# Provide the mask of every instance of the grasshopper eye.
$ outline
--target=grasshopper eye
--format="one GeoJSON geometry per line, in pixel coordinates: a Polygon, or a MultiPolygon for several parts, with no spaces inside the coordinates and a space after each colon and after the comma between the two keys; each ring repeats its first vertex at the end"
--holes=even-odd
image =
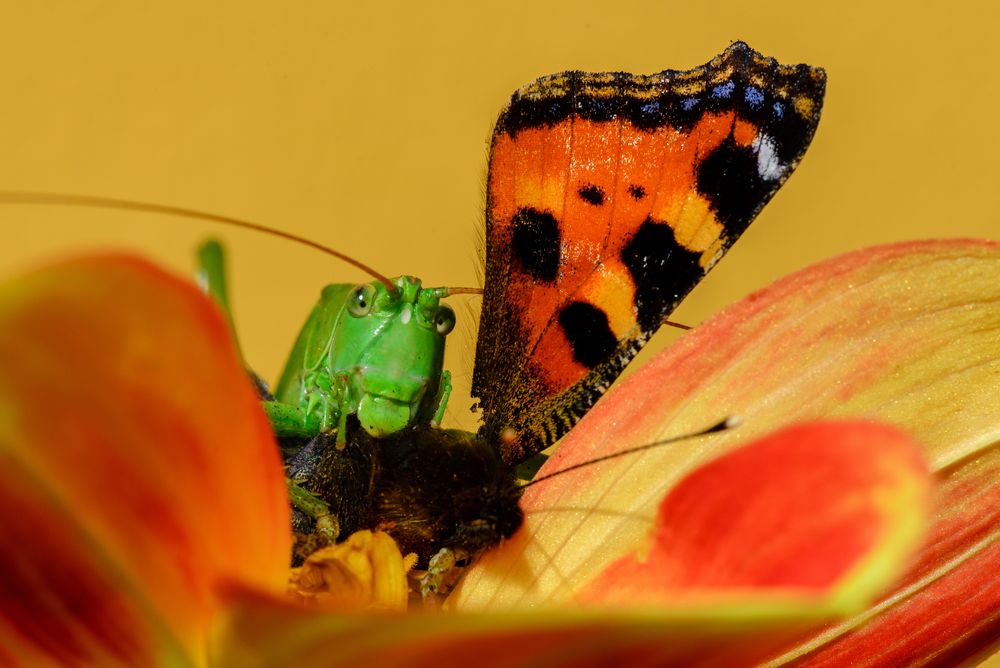
{"type": "Polygon", "coordinates": [[[350,314],[356,317],[364,317],[370,312],[374,304],[376,293],[375,287],[370,284],[365,284],[356,287],[351,293],[347,301],[347,306],[350,314]]]}
{"type": "Polygon", "coordinates": [[[449,306],[441,305],[438,310],[434,320],[434,325],[437,332],[442,335],[446,335],[452,331],[455,325],[456,317],[454,312],[449,306]]]}

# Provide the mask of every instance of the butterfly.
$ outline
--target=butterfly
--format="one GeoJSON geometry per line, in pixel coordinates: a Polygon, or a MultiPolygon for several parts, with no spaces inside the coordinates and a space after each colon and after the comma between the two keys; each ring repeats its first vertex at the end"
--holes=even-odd
{"type": "Polygon", "coordinates": [[[424,564],[440,549],[472,556],[512,535],[521,524],[520,489],[512,468],[557,441],[592,407],[675,307],[730,248],[799,163],[817,128],[825,87],[825,71],[805,65],[785,66],[738,41],[705,65],[686,71],[668,70],[655,74],[565,72],[544,77],[516,91],[500,115],[492,135],[487,183],[485,283],[472,386],[484,419],[477,435],[417,423],[384,438],[374,438],[348,419],[347,447],[316,447],[310,456],[339,522],[341,537],[360,527],[388,530],[404,552],[416,552],[424,564]]]}

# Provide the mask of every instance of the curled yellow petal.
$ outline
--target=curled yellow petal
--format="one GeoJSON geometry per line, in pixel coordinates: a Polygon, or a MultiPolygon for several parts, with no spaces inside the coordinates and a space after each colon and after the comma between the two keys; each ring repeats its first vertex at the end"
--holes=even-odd
{"type": "Polygon", "coordinates": [[[415,555],[402,556],[394,540],[386,532],[363,530],[352,534],[345,542],[313,552],[302,566],[291,571],[289,583],[289,595],[293,600],[349,610],[375,609],[401,611],[406,609],[408,598],[407,572],[414,566],[415,555]]]}

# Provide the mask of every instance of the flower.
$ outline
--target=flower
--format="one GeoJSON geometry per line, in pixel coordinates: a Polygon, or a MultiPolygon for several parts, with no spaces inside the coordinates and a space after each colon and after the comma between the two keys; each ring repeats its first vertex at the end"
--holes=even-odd
{"type": "Polygon", "coordinates": [[[1000,369],[996,355],[1000,316],[1000,246],[983,242],[945,241],[882,247],[846,256],[798,273],[741,302],[689,335],[610,393],[573,431],[547,466],[552,471],[605,452],[700,428],[727,413],[744,418],[739,430],[612,460],[542,482],[525,493],[526,527],[474,567],[449,605],[468,612],[443,615],[326,612],[283,599],[289,549],[287,505],[277,451],[218,314],[192,287],[137,259],[113,256],[76,260],[37,272],[0,290],[0,415],[4,428],[0,474],[0,655],[9,662],[120,665],[333,665],[394,660],[414,665],[440,661],[588,663],[637,658],[649,663],[803,661],[860,656],[885,666],[922,656],[968,657],[999,638],[1000,591],[985,564],[995,563],[1000,505],[995,405],[1000,369]],[[924,460],[938,477],[929,539],[913,563],[905,559],[919,537],[929,493],[924,460]],[[901,585],[868,608],[868,604],[910,563],[901,585]],[[945,610],[927,599],[954,596],[945,610]]]}

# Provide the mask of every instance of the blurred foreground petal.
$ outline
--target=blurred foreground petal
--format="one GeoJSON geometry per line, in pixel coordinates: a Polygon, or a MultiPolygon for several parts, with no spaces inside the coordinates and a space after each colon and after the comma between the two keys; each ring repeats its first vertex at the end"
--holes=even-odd
{"type": "MultiPolygon", "coordinates": [[[[470,572],[454,600],[459,609],[511,610],[571,601],[580,587],[613,562],[644,543],[666,491],[703,462],[782,424],[832,416],[880,418],[900,426],[923,444],[932,469],[945,473],[984,452],[1000,436],[1000,412],[996,408],[1000,377],[1000,245],[982,241],[950,240],[910,243],[868,249],[830,260],[788,277],[738,303],[687,335],[612,390],[569,434],[541,472],[551,472],[612,451],[703,428],[725,415],[740,415],[744,426],[719,435],[686,441],[575,471],[531,487],[524,496],[526,526],[503,547],[486,555],[470,572]]],[[[986,526],[995,526],[994,510],[979,481],[964,487],[950,503],[959,503],[986,526]]]]}
{"type": "Polygon", "coordinates": [[[320,614],[247,593],[225,613],[214,640],[213,665],[228,668],[332,668],[363,665],[429,667],[449,665],[483,668],[518,665],[583,667],[590,666],[708,666],[733,667],[740,658],[761,655],[760,638],[770,641],[792,636],[817,623],[815,606],[797,608],[791,602],[772,607],[762,605],[734,624],[732,619],[720,621],[715,614],[663,609],[638,609],[614,611],[567,609],[509,614],[455,614],[348,615],[320,614]],[[710,648],[714,655],[706,658],[705,648],[710,648]]]}
{"type": "Polygon", "coordinates": [[[750,665],[815,624],[860,608],[899,571],[901,559],[911,552],[922,528],[928,494],[926,469],[918,446],[895,429],[867,423],[822,423],[788,429],[712,462],[681,482],[660,508],[665,520],[642,559],[623,558],[583,595],[589,602],[613,600],[631,605],[616,610],[575,607],[501,614],[410,615],[308,614],[282,603],[238,593],[215,637],[215,662],[221,666],[348,666],[360,664],[406,666],[471,665],[482,667],[514,665],[581,666],[628,665],[725,666],[750,665]],[[790,467],[803,476],[777,490],[753,479],[764,462],[787,474],[790,467]],[[858,456],[875,449],[876,458],[858,456]],[[669,589],[671,600],[666,602],[662,590],[669,589]]]}
{"type": "Polygon", "coordinates": [[[118,665],[202,665],[206,627],[220,605],[216,585],[230,580],[280,593],[284,588],[289,550],[288,517],[280,460],[268,426],[235,353],[222,317],[195,288],[138,259],[108,256],[70,261],[32,273],[0,289],[0,546],[0,663],[118,665]]]}

